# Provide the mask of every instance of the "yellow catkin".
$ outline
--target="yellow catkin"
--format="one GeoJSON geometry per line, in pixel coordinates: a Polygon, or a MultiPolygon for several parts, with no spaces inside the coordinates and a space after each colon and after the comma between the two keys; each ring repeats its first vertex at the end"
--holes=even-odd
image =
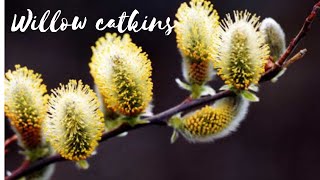
{"type": "Polygon", "coordinates": [[[208,106],[208,105],[198,110],[189,113],[180,118],[173,119],[170,123],[175,128],[188,140],[192,142],[210,142],[215,140],[226,136],[237,129],[241,121],[245,118],[249,105],[248,101],[243,98],[239,96],[224,98],[216,102],[212,105],[208,106]]]}
{"type": "Polygon", "coordinates": [[[196,84],[201,85],[210,80],[212,72],[212,60],[216,57],[217,49],[216,45],[218,40],[219,32],[218,34],[219,26],[219,17],[217,13],[213,8],[213,5],[209,1],[203,0],[191,0],[189,4],[185,3],[182,3],[176,15],[175,28],[177,43],[179,49],[181,53],[183,58],[184,68],[185,79],[192,84],[196,84]]]}
{"type": "Polygon", "coordinates": [[[99,108],[98,100],[96,94],[90,88],[88,85],[83,85],[82,81],[70,80],[67,85],[60,85],[60,88],[54,89],[50,98],[48,116],[44,124],[44,131],[47,139],[55,150],[63,157],[67,159],[76,161],[85,159],[90,156],[98,144],[104,130],[104,124],[103,115],[99,108]]]}
{"type": "Polygon", "coordinates": [[[17,133],[20,143],[24,148],[29,149],[36,148],[41,144],[42,140],[41,126],[44,119],[46,115],[47,109],[47,101],[48,99],[46,87],[42,82],[43,81],[40,74],[36,73],[32,70],[30,70],[26,67],[21,67],[20,65],[16,65],[14,71],[9,70],[5,75],[4,89],[5,91],[5,114],[9,119],[13,128],[17,133]]]}
{"type": "Polygon", "coordinates": [[[234,13],[234,19],[233,21],[229,13],[226,19],[224,19],[221,27],[222,29],[221,40],[219,46],[219,54],[214,64],[218,75],[224,80],[226,84],[237,89],[246,90],[251,84],[256,85],[260,79],[265,70],[264,69],[266,63],[269,56],[269,48],[263,36],[258,30],[260,25],[259,21],[259,17],[248,12],[236,11],[234,13]]]}
{"type": "Polygon", "coordinates": [[[220,108],[216,108],[209,106],[205,106],[205,107],[196,112],[192,115],[188,117],[184,120],[184,130],[190,134],[191,136],[200,137],[204,137],[214,135],[219,133],[225,129],[231,122],[233,118],[233,114],[232,113],[231,108],[225,107],[220,108]]]}
{"type": "Polygon", "coordinates": [[[187,71],[190,83],[195,84],[201,85],[205,82],[209,80],[209,71],[212,71],[209,69],[213,68],[210,64],[210,63],[206,61],[202,61],[202,62],[187,63],[187,65],[186,65],[188,70],[187,71]]]}
{"type": "Polygon", "coordinates": [[[104,37],[99,38],[95,47],[92,47],[93,55],[91,59],[90,68],[90,72],[100,92],[104,98],[104,100],[106,107],[120,114],[128,116],[136,116],[144,112],[147,108],[152,99],[152,91],[153,85],[151,81],[151,75],[152,69],[150,60],[147,58],[147,54],[143,52],[141,48],[136,46],[131,40],[128,34],[125,34],[122,38],[116,34],[107,33],[104,37]]]}

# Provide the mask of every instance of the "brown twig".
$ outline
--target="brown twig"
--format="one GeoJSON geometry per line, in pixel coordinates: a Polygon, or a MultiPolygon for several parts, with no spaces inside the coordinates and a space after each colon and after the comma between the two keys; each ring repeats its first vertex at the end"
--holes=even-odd
{"type": "Polygon", "coordinates": [[[320,1],[314,5],[313,9],[309,15],[306,19],[301,29],[297,35],[290,43],[285,52],[279,59],[277,62],[278,66],[280,67],[284,64],[287,59],[297,46],[301,39],[305,37],[308,32],[310,31],[311,27],[312,24],[315,19],[320,8],[320,1]]]}
{"type": "Polygon", "coordinates": [[[5,148],[11,144],[12,143],[16,141],[18,137],[16,136],[18,135],[14,135],[9,138],[5,140],[5,148]]]}
{"type": "MultiPolygon", "coordinates": [[[[131,126],[126,124],[121,125],[120,127],[110,132],[104,133],[100,141],[101,142],[105,141],[120,134],[124,132],[129,131],[151,125],[158,125],[163,126],[167,125],[166,120],[172,116],[179,112],[183,112],[187,110],[198,108],[207,104],[213,103],[216,100],[226,97],[236,95],[230,91],[222,91],[212,96],[203,97],[195,100],[186,101],[176,106],[154,116],[146,118],[144,119],[150,121],[150,123],[144,124],[139,124],[135,126],[131,126]]],[[[297,36],[292,40],[287,49],[285,53],[281,56],[276,65],[265,73],[260,80],[260,82],[264,82],[270,80],[277,75],[282,68],[287,59],[294,49],[295,49],[299,42],[306,34],[310,29],[311,25],[315,18],[320,6],[320,0],[314,7],[297,36]]],[[[24,167],[24,169],[19,169],[19,171],[15,171],[8,177],[6,177],[6,180],[12,180],[17,179],[53,163],[67,160],[59,155],[53,155],[51,156],[40,160],[34,163],[29,166],[24,167]]]]}
{"type": "MultiPolygon", "coordinates": [[[[29,160],[27,160],[23,161],[23,163],[19,166],[21,167],[18,167],[14,172],[13,170],[12,174],[19,174],[25,170],[29,166],[30,162],[29,160]]],[[[11,179],[11,176],[8,176],[4,179],[7,180],[11,179]]]]}
{"type": "Polygon", "coordinates": [[[307,49],[303,49],[301,50],[291,58],[288,60],[283,64],[283,68],[288,68],[290,65],[303,58],[307,52],[307,49]]]}
{"type": "Polygon", "coordinates": [[[18,138],[17,135],[14,135],[9,138],[5,140],[5,154],[8,152],[7,147],[12,143],[16,141],[17,141],[18,138]]]}
{"type": "Polygon", "coordinates": [[[297,35],[291,41],[285,52],[279,59],[276,63],[274,67],[268,70],[265,74],[260,80],[260,82],[272,80],[271,79],[274,77],[280,72],[284,64],[288,58],[292,53],[297,46],[301,39],[305,37],[308,32],[310,31],[311,27],[312,24],[315,19],[320,8],[320,1],[314,5],[314,6],[311,12],[305,20],[305,21],[302,27],[297,35]]]}
{"type": "MultiPolygon", "coordinates": [[[[127,124],[122,125],[118,128],[112,131],[104,133],[100,141],[100,143],[118,135],[122,133],[147,126],[154,125],[167,126],[166,120],[177,113],[187,110],[198,108],[206,104],[213,103],[215,100],[234,95],[234,93],[230,91],[222,91],[213,96],[209,96],[194,100],[190,101],[185,101],[180,104],[154,116],[143,119],[150,122],[146,124],[139,124],[135,126],[131,126],[127,124]]],[[[44,167],[55,162],[65,161],[67,160],[59,155],[53,155],[49,157],[39,160],[32,164],[28,167],[23,170],[25,171],[19,171],[16,173],[12,173],[10,176],[6,177],[6,180],[12,180],[17,179],[35,171],[39,170],[44,167]]]]}

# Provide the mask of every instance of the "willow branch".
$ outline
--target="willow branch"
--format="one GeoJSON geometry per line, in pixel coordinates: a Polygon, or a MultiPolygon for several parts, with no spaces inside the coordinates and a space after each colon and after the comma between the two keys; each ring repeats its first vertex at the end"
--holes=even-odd
{"type": "MultiPolygon", "coordinates": [[[[202,97],[202,98],[186,101],[163,112],[150,117],[143,119],[149,121],[149,123],[132,126],[125,124],[122,125],[118,128],[109,132],[104,133],[100,141],[100,143],[105,141],[118,135],[125,132],[133,130],[152,125],[165,126],[167,125],[166,121],[171,117],[176,114],[180,112],[190,111],[190,110],[199,108],[208,104],[214,103],[217,100],[227,97],[236,95],[231,91],[225,90],[227,91],[222,91],[212,96],[202,97]]],[[[307,33],[310,30],[312,22],[313,22],[319,10],[320,6],[320,0],[314,7],[312,11],[305,21],[303,26],[300,31],[297,35],[291,42],[286,50],[286,52],[282,55],[273,68],[272,68],[265,73],[259,81],[262,82],[269,81],[279,73],[290,54],[291,54],[301,40],[307,33]]],[[[11,173],[13,174],[5,179],[8,180],[12,180],[17,179],[33,172],[41,169],[46,166],[56,162],[67,161],[59,155],[53,155],[49,157],[39,160],[22,170],[16,173],[11,173]]]]}
{"type": "MultiPolygon", "coordinates": [[[[215,100],[220,99],[226,97],[236,95],[230,91],[222,91],[212,96],[202,97],[202,98],[189,101],[185,101],[182,103],[163,112],[158,114],[151,117],[145,118],[143,119],[149,121],[149,123],[142,124],[138,124],[133,126],[126,124],[122,125],[118,128],[109,132],[104,133],[100,141],[100,143],[118,135],[122,133],[147,126],[154,125],[166,126],[167,125],[166,121],[172,116],[176,114],[187,110],[196,109],[203,106],[207,104],[213,103],[215,100]]],[[[33,172],[39,170],[48,165],[56,162],[63,161],[67,160],[59,155],[54,155],[40,160],[39,160],[32,164],[28,167],[23,170],[25,171],[19,171],[16,173],[12,173],[11,176],[6,177],[6,180],[12,180],[17,179],[33,172]]]]}
{"type": "Polygon", "coordinates": [[[307,49],[303,49],[301,50],[291,58],[288,60],[283,64],[283,68],[288,68],[290,65],[303,58],[307,52],[307,49]]]}
{"type": "Polygon", "coordinates": [[[260,82],[271,80],[274,77],[282,70],[283,66],[283,64],[287,61],[288,57],[292,54],[294,50],[302,39],[305,37],[310,30],[311,28],[311,26],[316,17],[319,12],[320,6],[320,1],[318,1],[314,6],[311,12],[307,17],[302,27],[299,32],[291,41],[285,52],[279,59],[276,63],[275,66],[266,72],[265,76],[263,76],[260,80],[260,82]]]}
{"type": "Polygon", "coordinates": [[[9,145],[17,140],[17,135],[14,135],[9,138],[5,140],[5,147],[6,149],[8,145],[9,147],[9,145]]]}
{"type": "MultiPolygon", "coordinates": [[[[22,172],[29,166],[30,162],[31,161],[26,160],[24,161],[23,162],[20,166],[21,167],[18,167],[13,173],[12,171],[12,175],[16,174],[20,174],[22,172]]],[[[6,180],[11,179],[12,176],[9,176],[4,179],[6,180]]]]}
{"type": "Polygon", "coordinates": [[[14,135],[9,138],[5,140],[5,153],[7,153],[8,152],[7,147],[14,142],[17,141],[18,138],[17,135],[14,135]]]}

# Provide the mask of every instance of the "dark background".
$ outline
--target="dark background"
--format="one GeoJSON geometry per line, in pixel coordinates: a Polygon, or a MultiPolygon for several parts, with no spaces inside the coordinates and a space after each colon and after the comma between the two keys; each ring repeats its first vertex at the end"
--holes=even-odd
{"type": "MultiPolygon", "coordinates": [[[[72,162],[58,163],[53,179],[101,179],[116,180],[120,179],[137,180],[169,180],[178,179],[191,180],[195,179],[238,180],[258,179],[263,180],[289,180],[301,179],[316,180],[320,179],[320,130],[320,116],[319,93],[320,81],[319,77],[320,55],[319,41],[320,37],[320,23],[318,17],[311,31],[298,48],[308,48],[308,53],[304,59],[293,65],[277,84],[266,83],[262,85],[259,95],[261,99],[261,103],[253,103],[250,108],[250,113],[237,132],[228,137],[209,144],[189,144],[181,137],[176,144],[170,145],[171,129],[162,127],[150,127],[130,132],[126,138],[115,138],[103,143],[98,149],[98,155],[89,159],[91,167],[88,171],[77,170],[72,162]]],[[[141,0],[91,1],[60,0],[50,1],[46,0],[28,1],[9,0],[5,2],[6,22],[5,53],[5,71],[13,68],[15,64],[26,65],[37,72],[41,73],[49,89],[57,87],[59,83],[67,83],[70,78],[82,79],[86,83],[92,85],[92,78],[90,74],[88,65],[92,53],[90,47],[94,44],[98,37],[102,36],[108,31],[117,31],[109,28],[103,32],[97,31],[94,26],[95,21],[102,16],[106,20],[119,17],[124,10],[131,13],[133,9],[138,9],[142,18],[146,15],[164,21],[168,16],[173,19],[178,8],[183,1],[179,0],[141,0]],[[53,13],[60,9],[63,17],[70,19],[74,16],[87,17],[88,21],[85,29],[76,31],[68,30],[64,32],[50,33],[43,33],[28,31],[24,33],[10,32],[10,28],[15,12],[19,15],[26,15],[26,8],[32,9],[33,13],[41,16],[48,9],[53,13]]],[[[181,77],[180,56],[176,48],[175,33],[165,36],[163,31],[156,29],[153,33],[148,32],[130,33],[132,39],[148,53],[153,67],[154,97],[155,113],[160,112],[179,103],[187,96],[186,92],[179,89],[173,80],[177,77],[181,77]]],[[[256,12],[263,18],[271,16],[281,24],[287,34],[287,43],[297,33],[316,0],[276,0],[260,1],[216,0],[214,4],[221,17],[235,9],[243,10],[247,9],[252,12],[256,12]]],[[[12,146],[9,153],[6,157],[6,170],[12,170],[18,166],[22,160],[22,156],[15,153],[17,146],[12,146]]],[[[6,137],[12,136],[12,132],[6,121],[6,137]]]]}

